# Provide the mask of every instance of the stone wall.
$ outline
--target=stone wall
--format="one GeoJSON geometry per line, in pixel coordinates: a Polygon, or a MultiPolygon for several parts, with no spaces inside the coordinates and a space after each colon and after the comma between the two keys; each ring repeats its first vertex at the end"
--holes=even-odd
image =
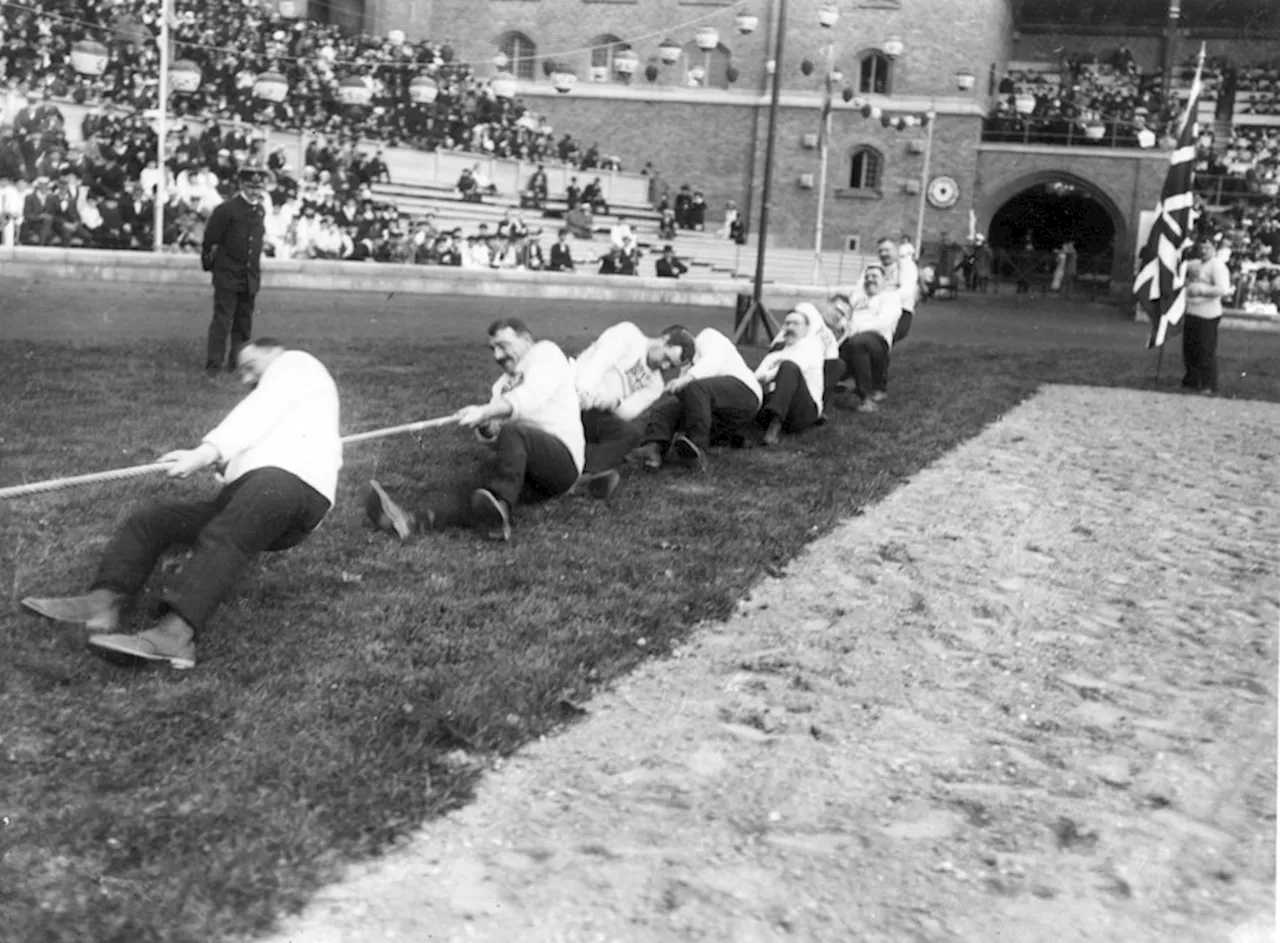
{"type": "Polygon", "coordinates": [[[1116,225],[1116,237],[1113,282],[1118,286],[1130,283],[1133,273],[1136,234],[1141,211],[1155,209],[1169,166],[1168,153],[1144,151],[1105,151],[1101,149],[1028,147],[1017,145],[985,145],[978,155],[974,186],[979,231],[986,232],[993,215],[1010,198],[1030,187],[1051,180],[1061,180],[1075,185],[1089,193],[1109,210],[1116,225]]]}
{"type": "MultiPolygon", "coordinates": [[[[488,66],[503,33],[519,30],[536,45],[538,54],[572,66],[585,80],[591,60],[587,49],[599,36],[612,35],[631,43],[644,65],[657,55],[657,46],[668,35],[683,44],[692,43],[696,20],[715,26],[740,73],[739,88],[764,89],[767,80],[766,61],[771,58],[776,0],[757,0],[749,9],[761,22],[751,35],[741,36],[733,26],[737,9],[716,0],[428,0],[367,0],[366,21],[373,32],[402,27],[410,37],[449,42],[459,58],[488,66]]],[[[807,78],[794,68],[802,59],[823,60],[827,43],[834,43],[838,63],[852,77],[858,53],[897,36],[905,45],[905,54],[894,64],[893,89],[894,94],[948,94],[956,71],[965,67],[983,76],[991,63],[1002,61],[1011,27],[1010,0],[844,0],[839,5],[841,17],[833,29],[823,30],[816,18],[822,0],[790,0],[783,58],[785,88],[818,90],[823,75],[819,67],[807,78]]],[[[677,66],[664,69],[663,82],[677,81],[677,66]]]]}

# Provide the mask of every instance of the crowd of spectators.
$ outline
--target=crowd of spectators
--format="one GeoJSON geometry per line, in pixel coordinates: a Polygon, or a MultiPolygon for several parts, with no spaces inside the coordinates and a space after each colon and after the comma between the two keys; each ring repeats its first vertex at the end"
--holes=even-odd
{"type": "MultiPolygon", "coordinates": [[[[350,136],[313,136],[305,149],[301,171],[295,171],[282,147],[269,151],[265,134],[238,119],[195,131],[181,123],[171,133],[164,177],[167,196],[161,213],[166,249],[197,253],[211,209],[233,192],[238,169],[247,162],[264,161],[271,171],[264,248],[268,257],[387,262],[453,266],[471,269],[575,270],[585,264],[594,271],[636,275],[644,256],[631,225],[621,218],[611,233],[611,247],[602,258],[575,248],[569,228],[563,229],[549,255],[542,246],[542,228],[530,225],[522,211],[508,210],[493,228],[481,222],[471,232],[439,226],[433,212],[414,222],[392,205],[374,198],[372,186],[389,178],[382,151],[362,149],[350,136]]],[[[154,244],[155,190],[161,173],[155,162],[156,140],[152,124],[136,113],[113,113],[99,107],[87,113],[82,124],[83,148],[68,147],[64,114],[50,98],[33,95],[16,116],[13,128],[0,135],[0,220],[9,243],[149,250],[154,244]]],[[[579,197],[586,209],[600,196],[598,177],[583,188],[579,197]]],[[[672,257],[666,273],[678,278],[682,267],[672,257]]]]}
{"type": "MultiPolygon", "coordinates": [[[[172,95],[171,109],[179,116],[221,121],[235,117],[257,126],[329,134],[345,133],[395,146],[460,149],[496,156],[570,164],[584,170],[622,169],[618,157],[602,154],[597,144],[584,146],[565,133],[557,141],[550,126],[516,99],[497,96],[488,80],[478,77],[468,63],[458,62],[447,45],[343,32],[339,27],[301,18],[287,18],[270,9],[234,0],[176,0],[177,18],[172,30],[175,59],[189,60],[201,70],[202,84],[193,92],[172,95]],[[263,72],[279,72],[289,85],[282,102],[263,101],[253,94],[254,81],[263,72]],[[344,104],[341,93],[343,79],[361,78],[371,92],[367,104],[344,104]],[[413,101],[410,83],[419,76],[430,76],[438,86],[438,97],[430,104],[413,101]]],[[[84,103],[103,102],[136,111],[157,106],[159,57],[153,31],[160,3],[135,0],[33,0],[29,5],[0,7],[0,76],[9,84],[84,103]],[[109,55],[101,76],[78,75],[72,63],[72,47],[81,39],[104,43],[109,55]]]]}
{"type": "Polygon", "coordinates": [[[1226,263],[1232,277],[1234,295],[1225,302],[1230,306],[1246,310],[1274,314],[1280,312],[1280,208],[1274,201],[1252,204],[1238,201],[1223,212],[1207,212],[1200,217],[1199,227],[1203,233],[1212,235],[1219,248],[1219,255],[1226,263]]]}
{"type": "MultiPolygon", "coordinates": [[[[30,4],[0,7],[0,80],[27,98],[10,127],[0,128],[0,221],[8,243],[147,249],[154,244],[154,199],[162,172],[166,183],[163,243],[174,250],[195,250],[211,208],[232,191],[237,168],[248,159],[265,158],[274,173],[266,252],[283,257],[367,259],[489,267],[544,267],[536,230],[510,239],[507,233],[434,232],[430,218],[413,225],[392,206],[373,200],[371,185],[389,179],[381,154],[358,150],[360,139],[425,148],[459,148],[490,156],[566,163],[583,171],[622,170],[621,160],[564,133],[557,140],[548,124],[514,99],[500,97],[445,45],[345,34],[338,28],[233,0],[177,1],[174,56],[198,64],[204,81],[195,92],[171,95],[171,111],[180,124],[169,140],[167,168],[156,168],[156,133],[141,113],[158,102],[158,49],[152,35],[160,4],[135,0],[34,0],[30,4]],[[266,154],[264,128],[299,130],[313,139],[300,172],[289,166],[283,151],[266,154]],[[101,41],[109,53],[101,75],[82,75],[72,66],[73,45],[82,40],[101,41]],[[80,148],[70,148],[59,100],[91,105],[80,148]],[[264,101],[253,94],[254,80],[264,71],[280,72],[289,85],[283,102],[264,101]],[[361,77],[372,91],[368,105],[343,104],[340,83],[353,76],[361,77]],[[412,101],[409,83],[423,74],[436,80],[439,95],[429,104],[412,101]]],[[[608,212],[598,176],[583,187],[579,199],[587,215],[584,236],[591,236],[590,212],[608,212]]],[[[547,201],[545,182],[530,207],[541,208],[547,201]]],[[[486,189],[481,174],[475,196],[486,189]]]]}
{"type": "MultiPolygon", "coordinates": [[[[1200,227],[1215,235],[1221,255],[1231,272],[1236,294],[1228,303],[1247,310],[1276,313],[1280,302],[1280,116],[1272,123],[1235,123],[1228,136],[1221,140],[1210,130],[1202,130],[1197,148],[1196,189],[1202,212],[1200,227]]],[[[1272,67],[1252,67],[1226,73],[1234,96],[1233,116],[1266,114],[1268,95],[1275,95],[1280,86],[1280,71],[1272,67]]]]}
{"type": "Polygon", "coordinates": [[[1236,76],[1235,95],[1237,103],[1236,114],[1255,116],[1280,116],[1280,66],[1274,65],[1256,66],[1241,69],[1236,76]]]}
{"type": "Polygon", "coordinates": [[[1007,73],[999,82],[995,101],[983,134],[988,140],[1130,147],[1154,147],[1180,114],[1181,104],[1177,95],[1164,91],[1160,75],[1144,76],[1127,48],[1121,45],[1106,61],[1093,57],[1075,57],[1064,60],[1057,72],[1020,70],[1007,73]]]}

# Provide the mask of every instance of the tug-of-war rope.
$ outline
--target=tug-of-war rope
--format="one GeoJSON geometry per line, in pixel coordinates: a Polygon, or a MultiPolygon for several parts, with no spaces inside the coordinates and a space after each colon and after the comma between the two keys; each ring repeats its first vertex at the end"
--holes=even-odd
{"type": "MultiPolygon", "coordinates": [[[[166,471],[172,467],[173,462],[157,462],[82,475],[52,479],[26,484],[0,488],[0,500],[56,491],[78,486],[125,480],[166,471]]],[[[458,422],[456,416],[443,417],[377,429],[345,436],[340,440],[344,446],[400,434],[417,432],[458,422]]]]}

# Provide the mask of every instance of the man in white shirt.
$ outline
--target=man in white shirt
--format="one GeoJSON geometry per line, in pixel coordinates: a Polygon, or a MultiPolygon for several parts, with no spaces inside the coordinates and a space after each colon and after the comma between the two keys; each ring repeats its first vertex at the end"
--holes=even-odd
{"type": "Polygon", "coordinates": [[[839,357],[853,376],[860,401],[856,408],[860,412],[873,412],[887,395],[889,356],[900,320],[904,315],[900,306],[898,293],[885,287],[884,272],[879,266],[870,265],[863,276],[864,295],[854,304],[848,326],[848,335],[839,346],[839,357]]]}
{"type": "Polygon", "coordinates": [[[582,423],[588,446],[583,483],[593,495],[608,497],[619,483],[618,468],[643,437],[644,427],[641,417],[662,394],[664,385],[662,370],[683,366],[692,360],[696,345],[693,337],[686,329],[677,327],[655,338],[648,337],[632,322],[622,322],[608,329],[574,361],[573,368],[582,414],[582,423]]]}
{"type": "Polygon", "coordinates": [[[0,177],[0,230],[4,246],[16,245],[17,235],[22,225],[25,199],[26,195],[13,179],[6,177],[0,177]]]}
{"type": "MultiPolygon", "coordinates": [[[[661,397],[650,407],[644,435],[636,456],[646,468],[657,469],[668,459],[688,467],[706,471],[706,454],[713,441],[733,443],[744,438],[744,431],[753,421],[761,408],[762,394],[760,384],[731,340],[716,330],[707,327],[696,336],[693,359],[680,375],[667,384],[661,397]]],[[[664,331],[664,337],[683,328],[674,326],[664,331]]]]}
{"type": "Polygon", "coordinates": [[[902,318],[896,330],[895,340],[903,340],[909,332],[918,295],[919,272],[914,257],[914,250],[910,242],[906,240],[900,245],[892,238],[884,237],[877,243],[877,252],[882,268],[883,288],[897,293],[902,311],[902,318]]]}
{"type": "Polygon", "coordinates": [[[503,374],[494,384],[489,402],[466,407],[454,414],[460,426],[475,429],[478,438],[494,447],[494,456],[485,487],[472,489],[475,482],[461,479],[444,488],[444,495],[422,503],[411,511],[397,504],[376,481],[371,481],[365,504],[367,514],[376,527],[405,541],[416,532],[461,524],[478,525],[490,539],[510,540],[512,512],[517,505],[558,497],[572,489],[583,469],[585,444],[571,365],[559,347],[550,341],[535,341],[525,322],[515,317],[496,320],[488,328],[488,343],[503,374]]]}
{"type": "Polygon", "coordinates": [[[488,269],[492,267],[492,251],[489,242],[489,236],[486,224],[481,224],[477,235],[468,237],[463,253],[462,267],[469,269],[488,269]]]}
{"type": "Polygon", "coordinates": [[[618,221],[610,230],[610,240],[613,245],[628,251],[635,240],[634,232],[631,226],[627,221],[625,217],[619,216],[618,221]]]}
{"type": "Polygon", "coordinates": [[[155,502],[134,512],[106,546],[89,594],[77,597],[23,599],[24,606],[50,619],[84,624],[103,633],[89,637],[88,647],[107,658],[132,662],[165,662],[180,670],[195,666],[195,640],[235,582],[261,552],[283,550],[297,545],[313,532],[333,505],[342,458],[337,387],[324,365],[308,353],[285,349],[279,341],[263,337],[240,348],[237,363],[241,381],[255,387],[196,448],[171,451],[159,460],[170,464],[168,477],[184,479],[207,467],[219,469],[223,488],[209,499],[155,502]],[[134,635],[114,634],[125,604],[142,590],[159,558],[172,546],[190,546],[192,555],[162,594],[165,613],[153,628],[134,635]]]}
{"type": "Polygon", "coordinates": [[[815,307],[808,303],[801,303],[786,316],[772,349],[764,357],[754,373],[764,393],[760,417],[767,426],[761,443],[766,446],[777,445],[782,432],[800,433],[817,424],[822,417],[824,405],[824,348],[818,329],[823,320],[815,307]]]}

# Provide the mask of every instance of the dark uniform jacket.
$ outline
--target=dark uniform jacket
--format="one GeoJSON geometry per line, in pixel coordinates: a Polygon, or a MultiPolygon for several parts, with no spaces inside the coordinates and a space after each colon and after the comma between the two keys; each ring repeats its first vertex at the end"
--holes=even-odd
{"type": "Polygon", "coordinates": [[[574,270],[574,264],[570,247],[566,244],[558,242],[552,245],[550,251],[550,263],[548,267],[551,271],[574,270]]]}
{"type": "Polygon", "coordinates": [[[214,208],[207,222],[202,247],[202,261],[204,269],[211,272],[215,287],[243,290],[255,295],[260,285],[260,262],[264,239],[264,206],[248,202],[242,195],[237,194],[214,208]]]}
{"type": "Polygon", "coordinates": [[[677,278],[689,270],[686,265],[674,257],[669,261],[664,257],[660,257],[655,263],[656,277],[677,278]]]}

